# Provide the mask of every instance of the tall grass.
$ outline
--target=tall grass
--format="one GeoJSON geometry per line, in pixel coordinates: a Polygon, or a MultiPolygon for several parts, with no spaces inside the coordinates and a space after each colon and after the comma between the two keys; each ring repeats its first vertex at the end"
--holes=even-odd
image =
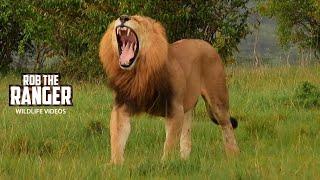
{"type": "MultiPolygon", "coordinates": [[[[146,115],[134,117],[132,121],[132,129],[125,153],[126,160],[123,166],[112,166],[108,165],[110,154],[108,125],[112,102],[111,94],[104,84],[82,83],[71,81],[74,89],[74,106],[67,109],[67,115],[17,115],[14,107],[9,107],[7,102],[8,96],[8,85],[20,83],[20,78],[13,76],[2,76],[0,83],[0,179],[13,178],[41,179],[56,178],[68,179],[143,178],[151,177],[160,178],[195,178],[199,177],[221,179],[282,179],[287,178],[320,179],[320,107],[305,107],[296,102],[295,91],[302,83],[307,82],[316,86],[320,87],[320,66],[312,67],[285,67],[252,69],[248,68],[227,68],[231,108],[231,114],[239,119],[239,126],[235,133],[242,153],[234,159],[228,159],[224,153],[219,127],[210,122],[206,114],[203,102],[199,103],[194,113],[194,117],[192,133],[193,147],[190,159],[186,161],[179,160],[177,150],[175,158],[165,162],[160,161],[165,134],[163,119],[146,115]]],[[[68,79],[63,79],[66,84],[68,79]]]]}

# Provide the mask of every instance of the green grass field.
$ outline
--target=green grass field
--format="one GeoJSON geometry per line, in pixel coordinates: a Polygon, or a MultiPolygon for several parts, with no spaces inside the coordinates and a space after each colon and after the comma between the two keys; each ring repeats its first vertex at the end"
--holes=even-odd
{"type": "Polygon", "coordinates": [[[165,136],[164,124],[161,118],[146,116],[134,117],[132,121],[132,129],[125,152],[126,159],[123,166],[115,166],[107,165],[110,157],[109,132],[109,119],[112,102],[111,94],[103,83],[99,84],[72,81],[68,81],[62,77],[63,83],[72,83],[74,90],[74,106],[67,108],[67,115],[16,115],[15,111],[16,107],[8,107],[8,84],[20,84],[20,77],[11,75],[0,78],[0,179],[19,179],[23,178],[30,179],[81,179],[150,178],[186,178],[191,179],[199,177],[210,179],[281,179],[289,178],[301,179],[320,179],[320,107],[305,108],[295,102],[295,89],[302,83],[306,81],[320,87],[320,65],[311,67],[285,67],[252,69],[248,68],[227,68],[230,96],[231,114],[239,119],[239,126],[235,133],[241,150],[241,155],[230,160],[225,156],[219,127],[210,122],[206,114],[203,102],[199,103],[194,113],[194,117],[192,133],[193,147],[189,161],[180,160],[177,151],[174,158],[165,162],[161,162],[162,149],[165,136]]]}

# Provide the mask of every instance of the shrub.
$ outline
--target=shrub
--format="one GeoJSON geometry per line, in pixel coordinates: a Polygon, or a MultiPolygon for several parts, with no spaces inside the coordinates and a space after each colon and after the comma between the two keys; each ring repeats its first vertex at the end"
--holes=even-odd
{"type": "MultiPolygon", "coordinates": [[[[0,57],[7,56],[13,51],[19,51],[20,55],[28,51],[32,51],[34,55],[32,62],[34,62],[34,70],[38,71],[43,68],[44,61],[56,56],[61,64],[54,68],[63,74],[69,74],[76,78],[85,79],[89,79],[102,75],[103,72],[98,59],[98,52],[99,42],[108,24],[122,14],[137,14],[149,16],[162,22],[167,30],[169,42],[172,42],[182,38],[199,38],[207,41],[214,45],[223,57],[233,56],[232,55],[240,41],[249,33],[248,17],[252,10],[247,6],[248,0],[236,0],[232,1],[216,0],[169,1],[157,0],[152,1],[144,0],[140,0],[130,1],[126,0],[112,1],[107,0],[95,1],[69,0],[61,0],[57,1],[49,0],[0,0],[0,10],[4,11],[0,16],[0,27],[12,24],[16,30],[0,31],[0,43],[10,44],[6,51],[0,51],[0,57]],[[7,32],[14,32],[7,39],[7,32]]],[[[5,65],[9,63],[1,63],[5,65]]],[[[24,60],[22,57],[20,61],[24,60]]]]}
{"type": "Polygon", "coordinates": [[[316,86],[311,83],[306,81],[306,82],[301,83],[295,90],[295,99],[296,103],[303,106],[304,107],[309,108],[316,107],[320,107],[320,91],[319,87],[316,86]]]}

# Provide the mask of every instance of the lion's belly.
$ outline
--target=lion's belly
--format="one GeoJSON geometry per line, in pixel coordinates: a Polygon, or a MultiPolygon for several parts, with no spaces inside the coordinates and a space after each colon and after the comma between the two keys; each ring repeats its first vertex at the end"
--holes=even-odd
{"type": "Polygon", "coordinates": [[[158,116],[167,117],[171,115],[171,108],[172,96],[173,96],[171,87],[170,86],[166,86],[166,88],[155,88],[156,90],[152,90],[146,91],[146,93],[146,94],[140,94],[134,97],[130,97],[126,96],[123,92],[119,91],[117,91],[117,95],[115,99],[117,104],[119,105],[123,105],[125,104],[128,108],[131,114],[147,113],[153,115],[158,116]],[[147,92],[153,92],[155,93],[148,94],[147,95],[147,92]],[[141,98],[139,97],[143,96],[146,98],[141,98]]]}
{"type": "Polygon", "coordinates": [[[157,116],[166,117],[170,116],[171,114],[171,97],[168,96],[164,94],[163,95],[159,94],[157,94],[154,98],[154,99],[149,102],[145,107],[143,110],[146,113],[157,116]]]}
{"type": "Polygon", "coordinates": [[[184,111],[186,112],[193,108],[196,104],[197,100],[200,95],[201,91],[201,80],[200,73],[198,68],[192,68],[190,73],[189,74],[186,78],[186,89],[184,95],[184,111]]]}

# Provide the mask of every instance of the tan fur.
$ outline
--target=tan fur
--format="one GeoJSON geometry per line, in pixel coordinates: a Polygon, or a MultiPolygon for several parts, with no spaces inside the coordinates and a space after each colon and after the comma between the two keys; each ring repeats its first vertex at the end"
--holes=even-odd
{"type": "Polygon", "coordinates": [[[110,128],[110,137],[111,137],[110,141],[113,146],[111,146],[111,159],[115,159],[114,163],[122,163],[124,159],[123,156],[125,145],[131,130],[130,123],[130,119],[128,115],[128,114],[122,109],[126,107],[114,107],[111,113],[110,128]]]}
{"type": "Polygon", "coordinates": [[[220,58],[211,45],[201,40],[181,40],[172,44],[168,44],[165,31],[162,25],[158,22],[148,17],[136,16],[131,16],[126,25],[134,30],[138,37],[140,48],[136,64],[132,70],[124,70],[119,67],[119,55],[115,31],[116,24],[119,23],[119,19],[111,23],[101,41],[99,55],[109,80],[109,85],[114,92],[115,96],[115,102],[111,117],[110,127],[111,141],[111,162],[117,164],[122,163],[125,144],[130,131],[130,124],[129,120],[130,116],[142,112],[146,112],[155,115],[159,115],[166,118],[166,139],[164,147],[163,159],[166,159],[180,137],[181,155],[182,159],[187,159],[191,150],[191,128],[192,110],[195,106],[198,98],[201,95],[205,98],[211,118],[215,118],[221,126],[224,141],[226,150],[230,155],[239,151],[230,121],[228,97],[224,68],[220,58]]]}
{"type": "Polygon", "coordinates": [[[183,159],[187,159],[189,156],[191,152],[191,131],[192,113],[192,109],[184,114],[184,121],[182,126],[182,130],[180,138],[180,148],[181,158],[183,159]]]}

